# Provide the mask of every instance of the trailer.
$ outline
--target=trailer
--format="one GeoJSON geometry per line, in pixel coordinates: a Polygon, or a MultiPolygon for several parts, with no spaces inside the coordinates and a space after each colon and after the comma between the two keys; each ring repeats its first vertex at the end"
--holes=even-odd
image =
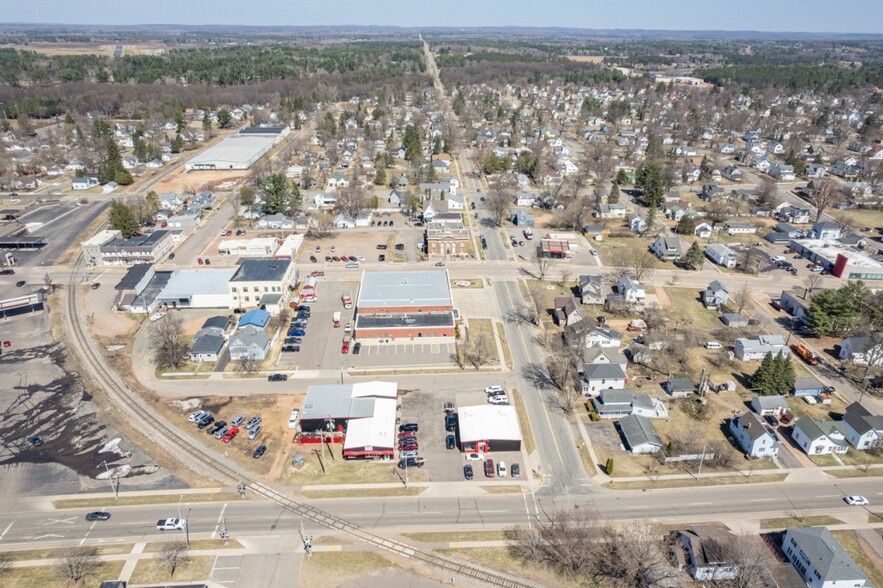
{"type": "Polygon", "coordinates": [[[350,292],[346,291],[342,293],[341,299],[342,303],[345,309],[351,309],[353,305],[351,296],[350,292]]]}
{"type": "Polygon", "coordinates": [[[341,312],[339,311],[335,311],[332,318],[334,328],[339,328],[341,323],[341,312]]]}

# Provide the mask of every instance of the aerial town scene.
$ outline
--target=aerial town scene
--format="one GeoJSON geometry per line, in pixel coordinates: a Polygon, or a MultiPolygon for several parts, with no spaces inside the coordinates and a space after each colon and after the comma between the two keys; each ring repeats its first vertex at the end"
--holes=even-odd
{"type": "Polygon", "coordinates": [[[5,6],[0,26],[0,586],[20,588],[322,588],[326,587],[883,588],[883,4],[869,0],[713,3],[684,0],[419,3],[338,0],[327,5],[261,0],[246,4],[157,1],[141,5],[49,0],[5,6]]]}

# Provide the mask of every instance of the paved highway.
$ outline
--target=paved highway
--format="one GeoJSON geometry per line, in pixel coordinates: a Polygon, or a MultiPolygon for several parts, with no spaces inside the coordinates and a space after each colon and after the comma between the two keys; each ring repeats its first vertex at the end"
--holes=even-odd
{"type": "MultiPolygon", "coordinates": [[[[868,512],[883,513],[883,489],[879,479],[847,479],[812,483],[731,485],[714,487],[640,491],[600,491],[591,496],[557,495],[553,497],[524,494],[502,494],[472,497],[344,498],[309,501],[315,506],[367,529],[384,534],[423,531],[500,529],[530,522],[554,509],[594,509],[603,519],[620,521],[644,519],[660,522],[716,521],[735,518],[754,519],[800,513],[806,515],[821,512],[838,516],[858,513],[864,507],[849,507],[843,501],[843,496],[857,494],[868,497],[872,505],[868,512]]],[[[157,519],[178,516],[178,504],[116,507],[109,497],[105,508],[53,511],[23,507],[17,513],[0,514],[0,541],[6,547],[79,541],[102,542],[132,542],[165,538],[170,534],[155,530],[157,519]],[[83,520],[87,510],[106,510],[112,514],[110,521],[93,523],[83,520]]],[[[186,495],[181,500],[181,516],[188,517],[191,538],[216,536],[222,518],[233,537],[284,535],[296,533],[301,523],[300,519],[270,502],[232,499],[228,502],[188,503],[186,495]]],[[[311,534],[328,531],[310,522],[302,521],[311,534]]],[[[869,523],[883,522],[880,514],[870,514],[869,523]]],[[[458,484],[451,484],[450,493],[463,493],[458,484]]]]}

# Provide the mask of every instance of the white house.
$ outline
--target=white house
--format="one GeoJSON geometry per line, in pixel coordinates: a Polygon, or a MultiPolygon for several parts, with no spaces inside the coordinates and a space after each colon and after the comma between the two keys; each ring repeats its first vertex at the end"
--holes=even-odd
{"type": "Polygon", "coordinates": [[[843,339],[840,344],[839,359],[862,365],[866,365],[870,362],[877,366],[883,365],[883,341],[866,336],[854,336],[843,339]]]}
{"type": "Polygon", "coordinates": [[[607,348],[617,348],[621,345],[622,339],[622,335],[615,330],[605,327],[598,326],[590,329],[584,334],[584,347],[590,347],[597,346],[607,348]]]}
{"type": "Polygon", "coordinates": [[[729,420],[729,430],[746,455],[759,458],[776,457],[779,451],[780,444],[759,415],[752,412],[746,412],[729,420]]]}
{"type": "Polygon", "coordinates": [[[230,339],[228,347],[231,359],[234,361],[249,359],[257,361],[262,361],[265,359],[270,346],[270,341],[264,330],[254,325],[247,325],[238,329],[230,339]]]}
{"type": "Polygon", "coordinates": [[[782,551],[798,572],[809,588],[864,588],[872,585],[861,568],[847,552],[832,533],[826,527],[804,527],[787,529],[782,540],[782,551]]]}
{"type": "Polygon", "coordinates": [[[337,203],[337,198],[334,196],[324,191],[321,190],[315,194],[314,193],[313,200],[314,206],[317,208],[333,208],[337,203]]]}
{"type": "Polygon", "coordinates": [[[659,236],[650,247],[651,250],[658,258],[669,261],[679,261],[683,255],[680,240],[676,237],[659,236]]]}
{"type": "Polygon", "coordinates": [[[708,238],[712,235],[713,231],[712,227],[709,223],[705,222],[701,222],[695,226],[694,231],[694,235],[701,238],[708,238]]]}
{"type": "Polygon", "coordinates": [[[767,353],[790,355],[790,349],[786,346],[783,338],[779,335],[759,335],[752,338],[740,338],[735,341],[735,355],[739,360],[744,361],[762,360],[767,353]]]}
{"type": "Polygon", "coordinates": [[[662,448],[663,444],[650,419],[637,415],[628,415],[618,420],[618,427],[626,447],[634,454],[658,453],[662,448]]]}
{"type": "Polygon", "coordinates": [[[837,421],[816,420],[808,416],[803,416],[794,423],[791,435],[793,440],[809,455],[842,454],[848,452],[848,445],[846,440],[844,423],[837,421]]]}
{"type": "Polygon", "coordinates": [[[268,229],[281,229],[288,230],[293,228],[294,222],[280,213],[270,215],[265,215],[259,220],[257,224],[259,228],[268,229]]]}
{"type": "Polygon", "coordinates": [[[651,399],[647,394],[625,389],[604,389],[592,401],[595,411],[601,418],[616,419],[633,414],[649,418],[654,418],[658,416],[656,407],[651,399]]]}
{"type": "Polygon", "coordinates": [[[757,232],[757,228],[751,223],[743,221],[728,221],[724,223],[724,228],[729,235],[744,234],[754,234],[757,232]]]}
{"type": "Polygon", "coordinates": [[[678,536],[678,541],[686,553],[687,557],[687,568],[692,578],[698,582],[715,581],[725,581],[735,579],[739,571],[739,565],[732,556],[731,551],[726,548],[737,539],[730,533],[713,525],[696,525],[688,531],[679,531],[678,536]]]}
{"type": "Polygon", "coordinates": [[[582,388],[582,392],[584,396],[595,396],[603,390],[612,389],[616,389],[620,390],[624,388],[625,383],[628,378],[622,367],[618,364],[604,364],[588,364],[584,365],[582,388]]]}
{"type": "Polygon", "coordinates": [[[777,416],[789,412],[789,410],[785,396],[779,395],[773,395],[769,396],[755,396],[750,403],[751,407],[758,415],[763,416],[772,415],[777,416]]]}
{"type": "Polygon", "coordinates": [[[712,243],[707,246],[705,250],[705,255],[713,262],[724,267],[733,268],[737,265],[737,254],[727,246],[721,243],[712,243]]]}
{"type": "Polygon", "coordinates": [[[626,303],[639,305],[644,303],[646,295],[643,285],[628,276],[622,276],[617,284],[617,293],[621,295],[626,303]]]}
{"type": "Polygon", "coordinates": [[[883,416],[872,415],[868,410],[858,403],[854,402],[846,407],[843,419],[845,427],[845,434],[847,441],[857,449],[866,450],[883,445],[883,416]]]}

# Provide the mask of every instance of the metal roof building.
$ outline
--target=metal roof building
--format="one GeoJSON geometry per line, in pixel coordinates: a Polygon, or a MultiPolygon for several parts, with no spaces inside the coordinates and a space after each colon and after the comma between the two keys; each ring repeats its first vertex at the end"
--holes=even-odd
{"type": "Polygon", "coordinates": [[[221,269],[184,269],[175,271],[157,298],[159,304],[165,305],[176,308],[228,308],[232,306],[228,283],[236,271],[235,267],[221,269]]]}
{"type": "Polygon", "coordinates": [[[465,452],[508,451],[519,451],[521,447],[522,435],[515,406],[509,405],[478,405],[458,408],[458,421],[460,449],[465,452]]]}
{"type": "Polygon", "coordinates": [[[291,130],[287,127],[276,127],[274,128],[256,128],[242,129],[237,133],[208,148],[185,163],[186,170],[247,170],[259,159],[282,140],[291,130]]]}
{"type": "Polygon", "coordinates": [[[400,312],[404,309],[416,311],[443,310],[452,310],[453,304],[449,273],[445,271],[392,272],[363,272],[357,307],[364,312],[400,312]]]}

